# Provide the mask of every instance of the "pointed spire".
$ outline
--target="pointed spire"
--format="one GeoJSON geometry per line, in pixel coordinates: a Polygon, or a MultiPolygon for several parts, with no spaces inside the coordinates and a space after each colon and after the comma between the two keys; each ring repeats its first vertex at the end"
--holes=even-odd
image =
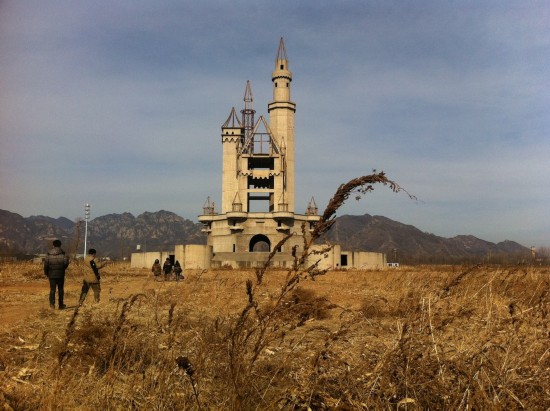
{"type": "Polygon", "coordinates": [[[247,80],[244,96],[245,108],[245,110],[250,109],[252,109],[253,95],[251,88],[250,82],[251,81],[247,80]]]}
{"type": "Polygon", "coordinates": [[[233,200],[232,205],[232,211],[235,212],[242,212],[242,202],[238,191],[237,191],[233,200]]]}
{"type": "Polygon", "coordinates": [[[278,51],[277,53],[276,64],[279,69],[284,69],[288,70],[288,67],[280,67],[281,62],[284,61],[288,64],[288,60],[284,43],[283,37],[281,37],[280,40],[278,51]]]}
{"type": "Polygon", "coordinates": [[[242,123],[245,129],[245,137],[248,137],[250,133],[254,126],[254,119],[255,111],[253,108],[253,96],[251,87],[249,79],[247,81],[244,94],[244,108],[241,112],[242,116],[242,123]]]}
{"type": "Polygon", "coordinates": [[[285,191],[283,191],[279,199],[278,204],[278,211],[283,212],[287,212],[288,210],[288,203],[286,200],[285,191]]]}
{"type": "Polygon", "coordinates": [[[243,126],[242,125],[237,116],[236,112],[235,107],[233,107],[228,118],[224,124],[223,123],[222,128],[240,128],[243,126]]]}
{"type": "Polygon", "coordinates": [[[308,204],[306,212],[306,215],[317,215],[318,213],[318,209],[314,199],[314,197],[313,196],[308,204]]]}
{"type": "Polygon", "coordinates": [[[281,37],[277,54],[276,62],[274,71],[272,72],[273,92],[273,102],[290,102],[290,83],[292,80],[292,73],[289,69],[289,64],[284,42],[283,38],[281,37]]]}
{"type": "Polygon", "coordinates": [[[208,196],[203,206],[203,214],[206,215],[210,215],[215,214],[215,206],[214,202],[212,202],[209,196],[208,196]]]}
{"type": "Polygon", "coordinates": [[[246,141],[245,141],[239,154],[250,154],[254,153],[254,145],[255,141],[264,143],[265,144],[263,153],[280,154],[281,150],[278,143],[275,139],[267,123],[266,119],[262,116],[260,116],[254,127],[247,136],[246,141]]]}

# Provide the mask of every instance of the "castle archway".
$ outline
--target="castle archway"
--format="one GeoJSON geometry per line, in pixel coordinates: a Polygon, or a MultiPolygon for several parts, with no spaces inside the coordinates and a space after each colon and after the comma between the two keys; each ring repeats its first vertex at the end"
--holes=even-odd
{"type": "Polygon", "coordinates": [[[270,252],[271,250],[271,244],[269,239],[266,235],[259,234],[252,237],[249,244],[249,251],[252,252],[270,252]]]}

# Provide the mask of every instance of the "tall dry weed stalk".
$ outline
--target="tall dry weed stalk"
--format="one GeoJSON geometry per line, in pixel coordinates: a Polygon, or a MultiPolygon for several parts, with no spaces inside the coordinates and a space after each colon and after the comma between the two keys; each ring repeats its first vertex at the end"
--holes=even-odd
{"type": "Polygon", "coordinates": [[[58,356],[58,365],[59,369],[56,371],[58,374],[63,365],[64,362],[70,353],[68,347],[71,339],[75,331],[76,326],[77,318],[79,314],[79,306],[73,312],[70,319],[69,323],[67,325],[65,332],[65,337],[61,346],[58,356]]]}
{"type": "Polygon", "coordinates": [[[357,199],[374,190],[374,185],[379,184],[390,187],[393,192],[405,191],[395,182],[387,178],[384,172],[374,172],[372,174],[353,179],[339,187],[329,202],[320,219],[316,224],[311,235],[307,234],[305,224],[300,228],[303,241],[303,250],[299,255],[294,247],[292,251],[293,264],[287,271],[285,279],[281,285],[279,294],[275,297],[272,305],[260,307],[256,294],[261,287],[272,260],[276,254],[289,239],[297,234],[292,232],[286,236],[275,246],[262,267],[256,270],[256,284],[249,279],[246,283],[247,304],[231,329],[229,337],[229,351],[230,373],[234,392],[233,401],[233,407],[237,409],[243,407],[243,401],[251,389],[254,376],[254,366],[260,355],[271,342],[284,339],[286,334],[296,326],[297,322],[285,315],[289,308],[285,303],[287,296],[298,287],[300,281],[308,279],[315,280],[316,277],[326,274],[327,270],[317,268],[321,258],[316,259],[311,265],[307,266],[308,257],[327,252],[332,247],[325,240],[325,248],[320,251],[312,251],[312,245],[329,231],[335,221],[335,215],[337,211],[351,195],[355,193],[357,199]]]}
{"type": "Polygon", "coordinates": [[[115,360],[115,356],[118,348],[121,342],[120,334],[123,327],[126,321],[127,315],[130,310],[136,301],[140,298],[144,298],[146,296],[143,294],[136,294],[131,296],[128,300],[124,302],[112,337],[112,342],[110,350],[108,355],[105,361],[105,365],[106,369],[112,366],[112,362],[115,360]]]}

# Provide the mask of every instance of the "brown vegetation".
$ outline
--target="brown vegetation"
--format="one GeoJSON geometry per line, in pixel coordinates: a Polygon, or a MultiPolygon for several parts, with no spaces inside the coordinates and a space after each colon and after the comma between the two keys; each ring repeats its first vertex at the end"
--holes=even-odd
{"type": "MultiPolygon", "coordinates": [[[[298,286],[278,301],[287,272],[269,271],[254,289],[252,310],[258,310],[258,316],[242,316],[251,301],[246,287],[257,276],[252,272],[228,271],[188,272],[184,282],[154,282],[147,270],[130,270],[126,265],[113,267],[104,275],[103,302],[63,311],[47,310],[47,284],[40,276],[40,265],[2,265],[0,309],[21,305],[35,310],[25,318],[13,317],[3,324],[0,340],[0,384],[5,404],[15,409],[315,409],[547,409],[550,399],[549,270],[522,267],[418,267],[395,270],[331,272],[314,280],[301,278],[298,286]]],[[[78,296],[78,267],[72,267],[67,282],[68,304],[78,296]]]]}

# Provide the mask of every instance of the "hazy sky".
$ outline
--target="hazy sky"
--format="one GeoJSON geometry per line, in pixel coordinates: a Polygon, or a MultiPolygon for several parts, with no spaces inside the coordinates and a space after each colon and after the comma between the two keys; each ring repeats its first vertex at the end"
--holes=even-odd
{"type": "Polygon", "coordinates": [[[85,202],[92,203],[92,218],[112,213],[170,210],[195,222],[208,195],[219,205],[221,196],[221,126],[234,105],[240,111],[246,80],[251,80],[256,116],[265,115],[272,96],[271,77],[280,36],[284,38],[292,74],[292,99],[296,104],[296,212],[303,213],[312,195],[321,211],[340,184],[379,169],[420,199],[415,201],[381,186],[361,201],[350,200],[338,214],[382,215],[446,238],[465,233],[493,242],[515,240],[526,246],[550,246],[550,1],[388,1],[295,1],[211,1],[1,0],[0,11],[0,208],[26,216],[83,217],[85,202]]]}

